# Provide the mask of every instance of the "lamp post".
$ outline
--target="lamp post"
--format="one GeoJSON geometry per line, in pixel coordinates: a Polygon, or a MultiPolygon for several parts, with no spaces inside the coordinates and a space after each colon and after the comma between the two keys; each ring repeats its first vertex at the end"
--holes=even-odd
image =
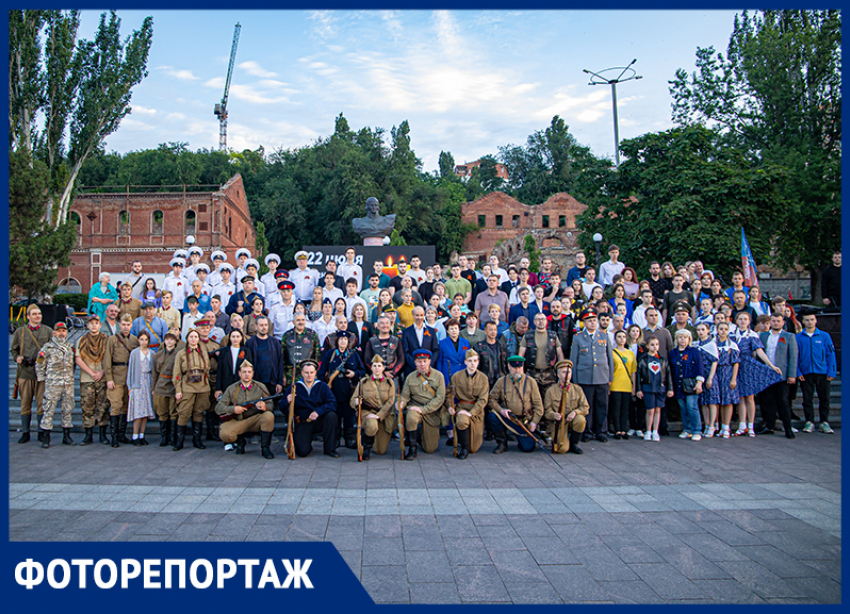
{"type": "Polygon", "coordinates": [[[599,272],[598,270],[600,266],[601,260],[601,252],[600,250],[603,237],[601,233],[595,233],[593,236],[593,240],[595,244],[596,258],[596,262],[597,276],[599,272]]]}
{"type": "Polygon", "coordinates": [[[616,85],[627,81],[642,79],[631,67],[637,60],[635,58],[628,66],[607,68],[598,73],[584,69],[584,73],[591,75],[589,85],[593,85],[606,84],[611,86],[612,94],[613,113],[615,144],[615,155],[616,167],[620,164],[619,148],[618,103],[616,85]],[[611,78],[604,77],[602,74],[613,71],[621,71],[618,76],[611,78]],[[627,77],[623,78],[627,73],[631,73],[627,77]]]}

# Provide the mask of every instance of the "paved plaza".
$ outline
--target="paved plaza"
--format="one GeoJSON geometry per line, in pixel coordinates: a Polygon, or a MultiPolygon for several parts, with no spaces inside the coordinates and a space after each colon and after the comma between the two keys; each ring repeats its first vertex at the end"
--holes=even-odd
{"type": "Polygon", "coordinates": [[[659,443],[636,441],[584,444],[584,456],[566,455],[555,461],[541,450],[523,455],[512,445],[509,453],[494,457],[492,441],[466,461],[456,461],[447,447],[411,462],[400,462],[396,445],[390,458],[375,456],[369,463],[357,463],[355,453],[342,449],[339,461],[317,453],[305,459],[287,460],[281,442],[272,446],[276,459],[263,461],[255,444],[241,458],[213,443],[206,450],[158,448],[156,435],[147,448],[124,446],[117,450],[98,444],[83,448],[55,445],[44,451],[36,441],[20,446],[10,432],[10,539],[45,541],[331,541],[377,603],[840,603],[841,575],[841,430],[835,435],[801,434],[792,442],[779,435],[695,443],[668,437],[659,443]]]}

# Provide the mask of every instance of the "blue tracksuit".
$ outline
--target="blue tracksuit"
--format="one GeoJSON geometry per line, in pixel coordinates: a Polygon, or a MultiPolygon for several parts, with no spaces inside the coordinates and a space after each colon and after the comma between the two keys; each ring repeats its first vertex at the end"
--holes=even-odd
{"type": "Polygon", "coordinates": [[[796,335],[798,350],[798,372],[804,376],[814,373],[819,374],[825,374],[829,377],[835,377],[837,373],[837,365],[834,345],[829,334],[817,328],[811,337],[804,331],[796,335]]]}

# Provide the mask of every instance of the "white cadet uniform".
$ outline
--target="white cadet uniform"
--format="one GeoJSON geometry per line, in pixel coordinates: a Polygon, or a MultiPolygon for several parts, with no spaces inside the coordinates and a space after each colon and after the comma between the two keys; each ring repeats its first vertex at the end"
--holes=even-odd
{"type": "Polygon", "coordinates": [[[308,267],[303,270],[296,268],[290,271],[290,275],[289,280],[293,282],[295,286],[294,291],[295,298],[300,301],[307,301],[312,300],[312,292],[317,283],[320,278],[318,271],[308,267]]]}
{"type": "Polygon", "coordinates": [[[278,302],[269,307],[269,311],[268,316],[273,325],[273,336],[280,341],[284,332],[290,328],[294,315],[294,308],[297,302],[293,296],[289,305],[285,305],[280,297],[280,293],[277,292],[278,302]]]}
{"type": "Polygon", "coordinates": [[[216,270],[211,271],[207,277],[207,282],[211,287],[215,287],[219,283],[221,282],[221,276],[217,268],[216,270]]]}
{"type": "Polygon", "coordinates": [[[177,311],[182,311],[184,306],[184,302],[186,298],[191,291],[191,285],[187,278],[183,275],[175,277],[173,272],[167,275],[163,284],[162,290],[168,290],[172,292],[172,305],[177,311]]]}
{"type": "Polygon", "coordinates": [[[278,292],[277,281],[272,273],[268,272],[260,278],[261,285],[264,286],[264,292],[260,293],[264,296],[270,298],[274,294],[278,292]]]}
{"type": "Polygon", "coordinates": [[[222,305],[227,305],[231,297],[236,291],[237,293],[236,286],[231,282],[221,282],[214,286],[213,287],[210,296],[218,295],[220,297],[222,305]]]}
{"type": "Polygon", "coordinates": [[[348,264],[347,262],[338,266],[337,274],[341,276],[346,282],[351,278],[355,279],[357,282],[357,293],[361,292],[363,284],[363,272],[361,267],[356,264],[348,264]]]}

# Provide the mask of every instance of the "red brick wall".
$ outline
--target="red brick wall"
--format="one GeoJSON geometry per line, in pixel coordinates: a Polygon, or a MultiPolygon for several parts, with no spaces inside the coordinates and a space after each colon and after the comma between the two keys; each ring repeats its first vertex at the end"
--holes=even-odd
{"type": "Polygon", "coordinates": [[[195,243],[205,251],[203,261],[208,262],[212,250],[221,249],[228,254],[228,262],[233,263],[236,249],[246,247],[254,253],[256,236],[241,177],[238,173],[216,192],[179,192],[103,194],[82,194],[76,197],[70,211],[79,215],[81,223],[77,246],[71,253],[71,266],[59,270],[59,282],[71,277],[80,283],[84,292],[88,291],[101,272],[128,273],[133,260],[140,260],[146,273],[168,273],[170,260],[175,249],[187,247],[184,239],[190,232],[185,219],[186,211],[195,212],[195,243]],[[162,232],[153,233],[153,213],[158,210],[163,213],[162,232]],[[129,225],[119,230],[119,216],[123,210],[129,213],[129,225]]]}

